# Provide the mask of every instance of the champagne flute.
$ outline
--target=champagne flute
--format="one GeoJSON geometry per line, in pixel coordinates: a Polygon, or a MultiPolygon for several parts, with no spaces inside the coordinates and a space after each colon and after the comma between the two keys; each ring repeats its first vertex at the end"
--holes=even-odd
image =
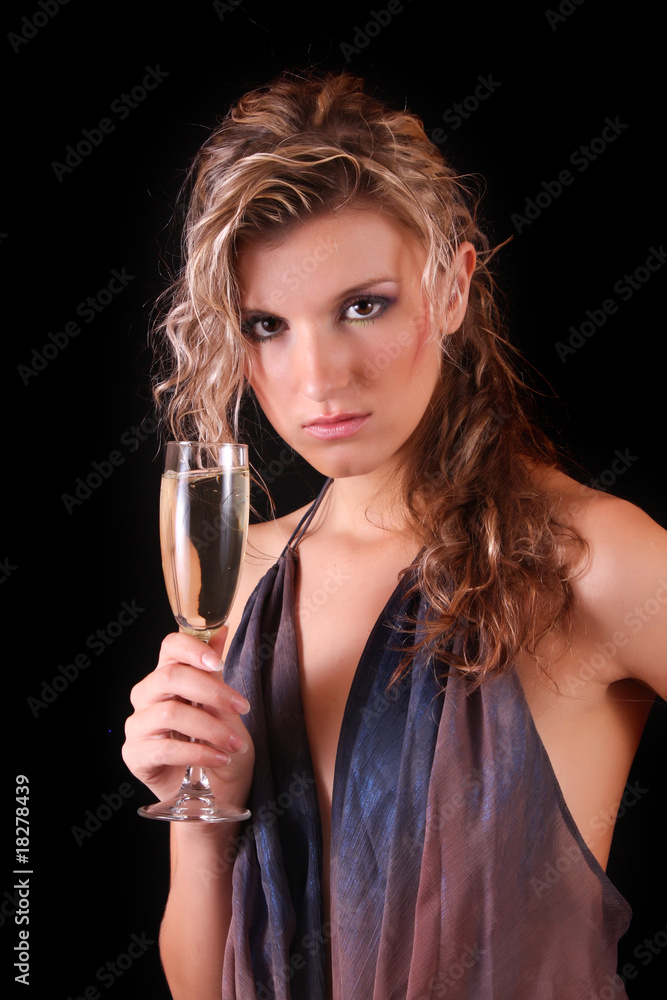
{"type": "MultiPolygon", "coordinates": [[[[172,611],[181,631],[207,642],[226,622],[237,590],[245,550],[249,513],[249,472],[247,446],[231,443],[173,442],[167,444],[160,496],[160,536],[164,579],[172,611]]],[[[196,820],[211,822],[239,821],[250,817],[249,810],[219,803],[215,800],[204,768],[189,766],[180,789],[172,799],[138,809],[142,817],[173,821],[196,820]]]]}

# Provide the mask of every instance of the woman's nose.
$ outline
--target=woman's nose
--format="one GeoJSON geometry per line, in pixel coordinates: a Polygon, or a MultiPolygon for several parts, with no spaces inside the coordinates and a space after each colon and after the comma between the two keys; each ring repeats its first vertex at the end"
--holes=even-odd
{"type": "Polygon", "coordinates": [[[301,393],[318,402],[324,402],[347,388],[352,377],[353,359],[350,355],[350,347],[344,333],[339,334],[321,329],[311,329],[302,333],[295,345],[301,393]]]}

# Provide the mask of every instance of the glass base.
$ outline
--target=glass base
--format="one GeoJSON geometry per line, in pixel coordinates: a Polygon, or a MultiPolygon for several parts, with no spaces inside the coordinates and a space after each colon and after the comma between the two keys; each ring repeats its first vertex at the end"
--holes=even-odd
{"type": "Polygon", "coordinates": [[[211,794],[193,790],[179,792],[173,799],[138,808],[138,814],[145,818],[159,819],[169,821],[177,821],[238,822],[248,819],[251,814],[249,810],[229,805],[219,805],[211,794]]]}

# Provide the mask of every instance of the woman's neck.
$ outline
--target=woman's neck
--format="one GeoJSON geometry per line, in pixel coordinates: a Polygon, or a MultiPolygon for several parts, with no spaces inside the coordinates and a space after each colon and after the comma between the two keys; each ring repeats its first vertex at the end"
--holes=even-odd
{"type": "Polygon", "coordinates": [[[343,539],[349,543],[369,544],[381,543],[390,536],[396,537],[413,535],[407,526],[398,479],[394,478],[389,481],[386,474],[377,474],[337,479],[332,482],[313,521],[312,531],[326,531],[327,535],[343,539]]]}

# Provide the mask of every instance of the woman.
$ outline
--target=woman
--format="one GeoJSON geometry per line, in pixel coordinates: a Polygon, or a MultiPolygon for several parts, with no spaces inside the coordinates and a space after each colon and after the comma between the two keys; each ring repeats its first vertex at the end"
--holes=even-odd
{"type": "Polygon", "coordinates": [[[626,993],[615,971],[617,942],[629,924],[630,908],[604,874],[616,811],[655,691],[667,694],[659,653],[666,629],[667,536],[634,506],[578,484],[560,470],[553,448],[533,425],[499,325],[486,241],[476,225],[474,198],[425,136],[419,120],[365,95],[358,79],[334,75],[301,79],[287,76],[240,99],[197,157],[186,235],[186,265],[173,288],[161,330],[171,358],[156,391],[174,437],[231,438],[243,393],[250,390],[280,437],[329,479],[314,507],[251,528],[246,566],[228,630],[208,646],[178,633],[164,639],[157,669],[134,688],[124,754],[129,767],[160,799],[174,792],[187,762],[208,767],[216,795],[253,810],[247,826],[172,824],[172,882],[160,938],[164,965],[174,997],[419,998],[577,998],[626,993]],[[196,749],[173,733],[197,738],[196,749]]]}

